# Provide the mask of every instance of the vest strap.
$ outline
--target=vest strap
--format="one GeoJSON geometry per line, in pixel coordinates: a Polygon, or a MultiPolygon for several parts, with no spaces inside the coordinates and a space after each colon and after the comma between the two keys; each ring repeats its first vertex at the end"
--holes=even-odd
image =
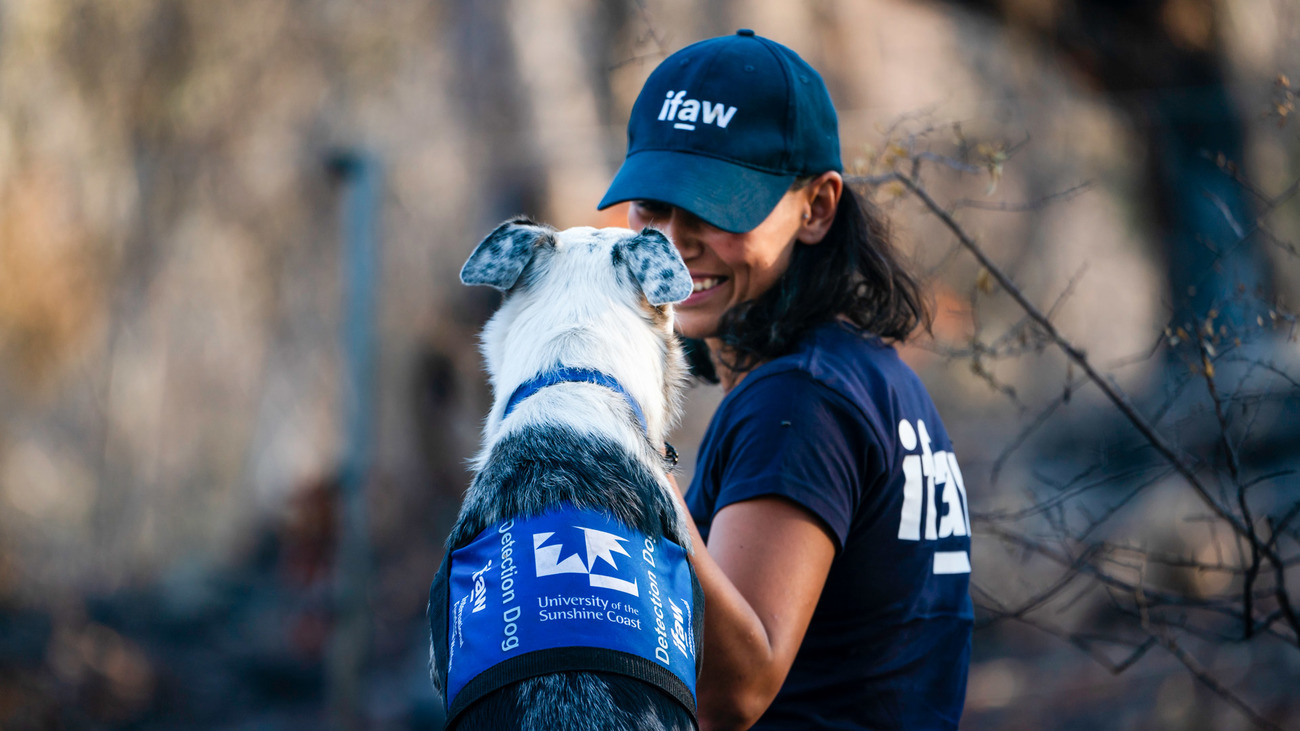
{"type": "Polygon", "coordinates": [[[697,711],[695,701],[686,684],[670,671],[642,657],[604,648],[566,647],[534,651],[509,659],[490,668],[472,679],[457,695],[448,712],[448,725],[474,702],[500,688],[531,677],[558,672],[575,671],[612,673],[629,677],[651,684],[669,694],[695,718],[697,711]]]}

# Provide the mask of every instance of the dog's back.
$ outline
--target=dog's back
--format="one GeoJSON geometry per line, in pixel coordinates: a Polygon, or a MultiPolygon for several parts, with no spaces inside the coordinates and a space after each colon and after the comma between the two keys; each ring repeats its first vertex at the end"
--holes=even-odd
{"type": "MultiPolygon", "coordinates": [[[[608,500],[622,522],[630,523],[647,535],[663,535],[676,516],[656,485],[654,476],[617,444],[596,440],[563,427],[541,426],[502,438],[472,487],[495,491],[506,515],[521,515],[558,503],[578,503],[608,500]]],[[[536,729],[540,730],[677,729],[684,731],[696,728],[689,712],[668,693],[650,684],[620,674],[591,672],[562,672],[530,678],[491,693],[468,707],[448,729],[536,729]]],[[[479,521],[461,521],[448,543],[449,550],[471,541],[487,524],[479,525],[479,521]]],[[[446,597],[432,597],[431,602],[447,602],[446,597]]]]}
{"type": "MultiPolygon", "coordinates": [[[[491,553],[471,554],[493,528],[559,511],[605,516],[645,539],[647,553],[664,538],[689,551],[681,516],[669,490],[661,451],[664,434],[678,416],[677,398],[684,372],[679,346],[672,334],[669,305],[690,293],[690,277],[668,242],[656,233],[586,229],[555,232],[523,220],[505,223],[479,245],[461,273],[466,283],[491,285],[510,293],[483,333],[483,350],[497,397],[484,429],[484,443],[460,516],[447,543],[448,561],[475,554],[473,579],[488,575],[492,559],[513,561],[510,551],[494,546],[491,553]]],[[[453,690],[477,689],[452,705],[449,729],[694,729],[693,697],[676,677],[659,669],[651,659],[633,662],[615,652],[612,667],[632,667],[624,672],[594,669],[588,660],[567,664],[580,669],[529,675],[517,669],[500,688],[482,693],[482,672],[471,686],[452,678],[453,690]]],[[[434,636],[431,663],[435,684],[446,693],[451,657],[463,668],[468,664],[465,636],[479,626],[464,611],[469,594],[449,618],[454,586],[447,561],[430,596],[430,618],[434,636]]],[[[703,600],[692,576],[685,591],[690,665],[695,665],[703,600]]],[[[591,587],[624,584],[630,587],[588,600],[603,603],[644,591],[624,580],[591,573],[591,587]]],[[[607,536],[604,556],[614,566],[614,551],[633,558],[621,547],[628,539],[583,528],[588,533],[588,572],[593,570],[591,534],[607,536]]],[[[534,533],[517,551],[543,551],[549,531],[534,533]]],[[[666,643],[659,585],[653,588],[661,644],[666,643]]],[[[477,594],[470,583],[474,612],[486,603],[480,580],[477,594]]],[[[575,555],[553,573],[583,571],[575,555]]],[[[515,581],[497,574],[498,590],[508,585],[513,599],[515,581]]],[[[501,643],[502,647],[526,653],[530,646],[501,643]]],[[[563,622],[535,627],[537,635],[563,622]]],[[[570,609],[568,616],[598,616],[570,609]]],[[[645,616],[649,632],[657,617],[645,616]]]]}

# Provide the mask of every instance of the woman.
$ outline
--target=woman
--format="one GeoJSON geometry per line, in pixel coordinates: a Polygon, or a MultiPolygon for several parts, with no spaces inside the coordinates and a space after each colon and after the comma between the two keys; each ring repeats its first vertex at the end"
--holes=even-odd
{"type": "Polygon", "coordinates": [[[925,389],[886,341],[901,341],[928,318],[918,284],[899,265],[875,212],[842,182],[836,113],[820,76],[791,50],[747,30],[689,46],[666,59],[650,76],[633,108],[627,157],[600,206],[631,200],[630,227],[655,226],[671,237],[691,271],[696,291],[676,309],[680,333],[707,345],[707,359],[727,392],[700,447],[697,469],[684,499],[695,524],[695,565],[706,596],[704,670],[697,691],[702,728],[810,729],[956,728],[964,698],[973,614],[968,592],[970,542],[964,487],[944,428],[925,389]]]}

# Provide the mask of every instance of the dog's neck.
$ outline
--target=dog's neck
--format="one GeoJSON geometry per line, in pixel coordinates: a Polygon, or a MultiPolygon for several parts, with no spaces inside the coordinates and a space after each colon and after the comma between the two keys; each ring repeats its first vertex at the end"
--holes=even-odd
{"type": "Polygon", "coordinates": [[[669,363],[680,356],[667,341],[671,338],[646,327],[642,314],[612,299],[564,300],[554,293],[539,291],[508,299],[484,329],[483,348],[496,399],[484,429],[484,449],[477,461],[481,464],[494,443],[507,432],[530,423],[565,424],[582,432],[599,433],[618,440],[635,453],[645,451],[649,460],[661,448],[665,433],[674,417],[676,404],[669,402],[668,380],[675,377],[669,363]],[[638,418],[629,419],[628,403],[620,393],[599,386],[569,385],[548,388],[515,407],[506,422],[506,408],[512,394],[537,375],[561,367],[589,369],[606,374],[618,383],[643,412],[644,426],[638,418]],[[539,306],[533,298],[544,299],[546,306],[539,306]]]}
{"type": "Polygon", "coordinates": [[[559,367],[539,374],[516,388],[506,403],[502,419],[506,418],[519,403],[547,387],[564,383],[589,383],[607,388],[622,396],[640,423],[642,431],[646,431],[648,426],[644,413],[637,401],[616,379],[600,371],[591,369],[559,367]]]}

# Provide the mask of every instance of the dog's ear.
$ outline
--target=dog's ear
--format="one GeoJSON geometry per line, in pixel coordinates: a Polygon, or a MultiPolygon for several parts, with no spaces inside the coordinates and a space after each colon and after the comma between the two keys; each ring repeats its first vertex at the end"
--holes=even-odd
{"type": "Polygon", "coordinates": [[[469,285],[487,285],[502,291],[511,289],[534,256],[539,247],[554,242],[552,229],[521,217],[503,223],[478,244],[462,268],[460,278],[463,283],[469,285]]]}
{"type": "Polygon", "coordinates": [[[633,277],[637,281],[650,304],[656,306],[679,302],[690,296],[693,287],[690,273],[673,244],[658,230],[647,227],[635,236],[622,242],[618,245],[633,277]]]}

